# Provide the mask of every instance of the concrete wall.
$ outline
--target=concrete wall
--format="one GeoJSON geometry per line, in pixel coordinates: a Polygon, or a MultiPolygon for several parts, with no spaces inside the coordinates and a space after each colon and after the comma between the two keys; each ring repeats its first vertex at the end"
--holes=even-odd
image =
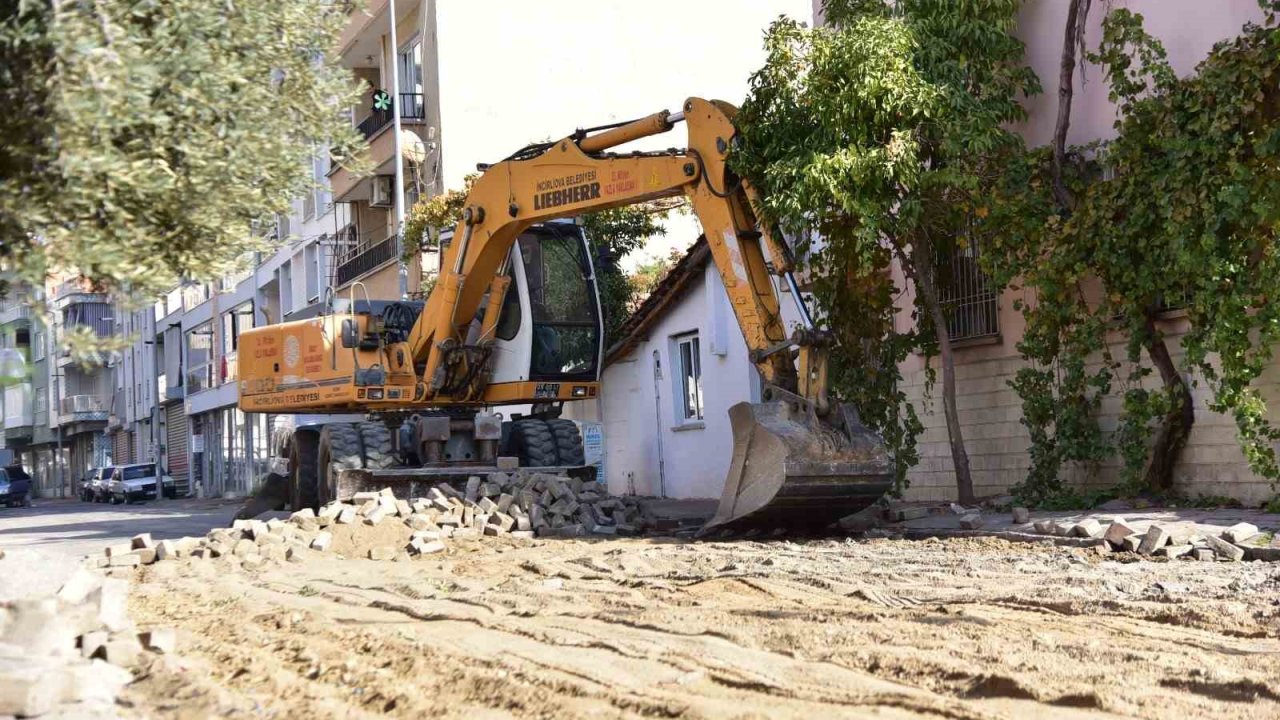
{"type": "MultiPolygon", "coordinates": [[[[727,410],[737,402],[759,400],[759,376],[748,360],[745,341],[734,319],[726,291],[715,268],[709,265],[671,306],[636,349],[604,369],[601,400],[566,406],[566,416],[601,421],[604,427],[607,482],[611,493],[691,498],[719,498],[732,453],[732,439],[727,410]],[[678,367],[674,338],[697,331],[700,342],[704,416],[702,422],[679,423],[678,367]],[[655,380],[655,351],[661,367],[661,377],[655,380]]],[[[790,328],[797,317],[789,294],[782,293],[783,315],[790,328]]]]}
{"type": "MultiPolygon", "coordinates": [[[[1020,401],[1008,384],[1023,363],[1014,347],[1025,327],[1021,314],[1013,309],[1015,300],[1034,301],[1029,293],[1005,291],[999,302],[1000,337],[991,342],[957,349],[958,404],[977,494],[999,494],[1024,478],[1030,465],[1028,435],[1021,423],[1020,401]]],[[[1126,7],[1144,15],[1147,29],[1163,41],[1176,72],[1189,74],[1217,41],[1237,35],[1243,23],[1262,18],[1255,0],[1116,0],[1114,7],[1126,7]]],[[[1191,495],[1203,493],[1233,496],[1247,502],[1259,502],[1274,494],[1268,483],[1250,473],[1237,445],[1231,419],[1208,411],[1209,389],[1201,385],[1195,389],[1196,424],[1175,476],[1178,489],[1191,495]]],[[[1034,0],[1023,7],[1018,34],[1027,42],[1027,59],[1045,86],[1045,93],[1027,102],[1030,119],[1017,129],[1034,145],[1050,142],[1056,115],[1056,81],[1067,3],[1056,0],[1034,0]]],[[[909,498],[925,500],[955,499],[953,466],[941,406],[940,385],[928,392],[922,358],[912,358],[902,367],[908,395],[916,404],[926,428],[921,440],[921,463],[911,472],[909,498]]],[[[1108,90],[1100,67],[1087,65],[1083,74],[1077,71],[1070,143],[1114,137],[1115,106],[1107,99],[1108,90]]],[[[1071,468],[1068,478],[1085,486],[1108,487],[1117,481],[1117,464],[1113,461],[1097,469],[1071,468]]],[[[1279,370],[1273,367],[1262,380],[1261,389],[1274,408],[1280,400],[1279,370]]],[[[1095,3],[1087,31],[1089,47],[1097,46],[1105,4],[1095,3]]],[[[1105,431],[1115,428],[1120,410],[1119,398],[1107,398],[1100,419],[1105,431]]],[[[1163,323],[1175,355],[1181,355],[1176,339],[1186,329],[1175,316],[1163,323]]],[[[904,312],[897,320],[901,329],[911,322],[904,312]]],[[[1123,347],[1117,344],[1112,353],[1124,357],[1123,347]]],[[[905,286],[900,272],[894,278],[905,286]]],[[[909,308],[910,293],[902,301],[909,308]]]]}

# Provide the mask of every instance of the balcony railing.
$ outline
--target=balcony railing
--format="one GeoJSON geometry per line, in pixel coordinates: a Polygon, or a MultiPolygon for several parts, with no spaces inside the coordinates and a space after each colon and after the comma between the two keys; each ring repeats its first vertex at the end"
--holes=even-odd
{"type": "Polygon", "coordinates": [[[33,396],[31,383],[22,383],[4,388],[4,426],[7,431],[15,428],[31,426],[33,422],[33,396]]]}
{"type": "MultiPolygon", "coordinates": [[[[365,139],[370,139],[393,121],[393,107],[385,110],[376,110],[357,125],[357,129],[365,139]]],[[[400,93],[401,119],[418,120],[425,119],[425,108],[424,95],[417,93],[400,93]]]]}
{"type": "Polygon", "coordinates": [[[399,254],[399,235],[393,235],[376,243],[362,243],[339,259],[335,273],[334,288],[340,287],[397,258],[399,254]]]}
{"type": "Polygon", "coordinates": [[[16,303],[9,303],[0,308],[0,325],[5,325],[24,320],[29,321],[32,315],[31,307],[24,303],[16,303]]]}
{"type": "Polygon", "coordinates": [[[59,405],[60,413],[58,419],[58,424],[63,425],[76,422],[85,422],[108,421],[110,398],[105,396],[89,395],[73,395],[62,398],[59,405]]]}

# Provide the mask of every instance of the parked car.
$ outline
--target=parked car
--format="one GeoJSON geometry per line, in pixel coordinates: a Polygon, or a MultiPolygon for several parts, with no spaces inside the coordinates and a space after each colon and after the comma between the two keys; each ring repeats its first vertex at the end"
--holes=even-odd
{"type": "Polygon", "coordinates": [[[97,473],[90,477],[88,487],[86,493],[86,499],[91,502],[95,502],[104,503],[109,501],[109,484],[116,470],[116,466],[106,466],[97,469],[97,473]]]}
{"type": "Polygon", "coordinates": [[[0,502],[8,507],[23,506],[30,506],[30,477],[21,465],[9,465],[0,470],[0,502]]]}
{"type": "Polygon", "coordinates": [[[92,502],[94,499],[94,488],[98,478],[104,468],[96,467],[88,470],[81,480],[78,492],[78,497],[85,502],[92,502]]]}
{"type": "MultiPolygon", "coordinates": [[[[108,494],[112,503],[118,504],[138,501],[155,500],[157,496],[156,478],[157,470],[155,463],[140,463],[120,466],[116,466],[108,486],[108,494]]],[[[162,481],[164,496],[171,499],[176,498],[176,486],[172,477],[164,474],[162,481]]]]}

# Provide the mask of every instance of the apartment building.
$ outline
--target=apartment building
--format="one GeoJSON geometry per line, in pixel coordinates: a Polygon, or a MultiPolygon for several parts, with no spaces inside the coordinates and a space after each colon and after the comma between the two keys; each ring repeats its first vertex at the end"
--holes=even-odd
{"type": "Polygon", "coordinates": [[[275,252],[245,258],[240,272],[213,283],[179,287],[147,309],[119,309],[124,334],[136,340],[114,365],[109,430],[113,462],[159,461],[176,481],[180,492],[212,496],[248,494],[270,465],[274,429],[313,418],[242,413],[237,407],[238,336],[245,329],[306,317],[319,312],[333,297],[344,298],[355,288],[359,297],[396,298],[420,291],[422,263],[404,263],[396,213],[394,107],[374,107],[377,94],[397,95],[402,125],[399,147],[406,158],[403,175],[403,208],[440,189],[438,92],[434,2],[395,2],[396,42],[391,41],[391,1],[355,3],[339,43],[339,59],[366,84],[362,102],[351,110],[352,123],[369,143],[364,160],[374,174],[358,176],[333,165],[325,149],[317,148],[311,169],[317,188],[295,202],[292,212],[263,231],[275,252]],[[401,92],[392,94],[393,63],[401,92]]]}
{"type": "Polygon", "coordinates": [[[338,47],[338,60],[364,82],[363,100],[349,111],[352,124],[368,142],[364,160],[372,175],[357,175],[332,165],[326,148],[316,148],[311,170],[317,185],[270,228],[260,229],[272,251],[245,258],[236,273],[212,283],[191,283],[175,289],[150,305],[114,300],[74,279],[12,294],[0,303],[0,347],[17,349],[27,361],[30,377],[3,390],[4,443],[35,476],[37,497],[71,495],[88,468],[110,463],[156,461],[177,481],[179,494],[247,495],[271,462],[273,428],[318,418],[243,414],[237,407],[238,336],[245,329],[315,315],[334,297],[398,298],[420,293],[424,263],[404,261],[398,219],[416,200],[441,191],[438,73],[434,0],[353,2],[338,47]],[[56,350],[63,333],[83,325],[99,335],[127,336],[133,343],[123,350],[85,365],[56,350]],[[34,319],[34,307],[48,307],[49,329],[34,319]],[[400,193],[395,185],[397,149],[404,159],[400,193]],[[401,134],[395,135],[395,106],[399,106],[401,134]]]}

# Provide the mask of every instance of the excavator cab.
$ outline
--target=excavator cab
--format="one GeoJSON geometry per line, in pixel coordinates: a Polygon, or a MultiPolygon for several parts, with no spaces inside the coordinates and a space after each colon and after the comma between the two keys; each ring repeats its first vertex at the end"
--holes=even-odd
{"type": "MultiPolygon", "coordinates": [[[[512,248],[509,262],[512,284],[505,295],[494,332],[496,342],[492,380],[496,383],[530,381],[547,384],[548,395],[552,384],[597,382],[600,376],[603,339],[602,316],[588,243],[580,227],[573,222],[552,222],[535,226],[522,233],[512,248]]],[[[483,327],[483,314],[479,314],[476,328],[483,327]]]]}

